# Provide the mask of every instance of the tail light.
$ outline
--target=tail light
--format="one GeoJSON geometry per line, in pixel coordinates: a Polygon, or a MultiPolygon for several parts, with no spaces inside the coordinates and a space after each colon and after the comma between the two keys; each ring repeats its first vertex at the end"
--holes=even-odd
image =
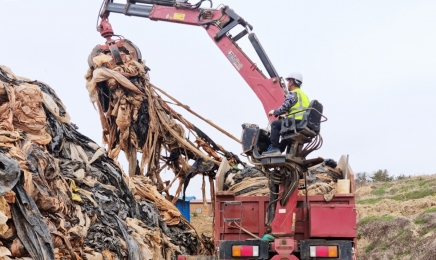
{"type": "Polygon", "coordinates": [[[338,258],[338,246],[310,246],[310,257],[325,257],[338,258]]]}
{"type": "Polygon", "coordinates": [[[238,257],[255,256],[259,256],[259,246],[245,246],[233,245],[232,248],[232,256],[234,257],[238,257]]]}

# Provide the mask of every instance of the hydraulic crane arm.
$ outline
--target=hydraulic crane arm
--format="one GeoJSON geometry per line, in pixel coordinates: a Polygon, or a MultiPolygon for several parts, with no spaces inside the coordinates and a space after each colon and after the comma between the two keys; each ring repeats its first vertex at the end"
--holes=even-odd
{"type": "Polygon", "coordinates": [[[285,86],[262,47],[255,34],[250,32],[253,27],[227,6],[217,9],[205,9],[199,7],[206,0],[202,0],[194,5],[187,3],[187,1],[163,0],[144,0],[128,1],[127,4],[114,3],[113,0],[105,0],[100,16],[105,20],[110,13],[118,13],[133,16],[148,18],[151,20],[178,23],[199,26],[203,27],[211,38],[255,93],[263,105],[266,115],[271,110],[279,107],[284,100],[285,86]],[[265,76],[257,66],[241,49],[236,42],[247,34],[250,41],[256,51],[266,70],[269,76],[265,76]],[[244,29],[237,36],[232,36],[229,31],[240,24],[244,29]]]}

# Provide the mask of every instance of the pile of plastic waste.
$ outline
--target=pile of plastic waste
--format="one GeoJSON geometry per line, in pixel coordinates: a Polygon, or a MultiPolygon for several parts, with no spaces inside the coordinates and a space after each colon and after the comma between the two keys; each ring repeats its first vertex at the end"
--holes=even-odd
{"type": "MultiPolygon", "coordinates": [[[[210,255],[213,250],[213,245],[209,238],[198,235],[195,230],[183,217],[174,205],[164,197],[155,180],[147,176],[139,175],[130,177],[122,173],[116,161],[112,159],[114,151],[131,145],[123,141],[125,132],[119,129],[120,137],[107,151],[79,132],[76,126],[71,122],[65,107],[53,89],[43,82],[35,81],[14,75],[10,69],[0,65],[0,259],[129,259],[133,260],[152,259],[172,259],[178,254],[197,255],[210,255]]],[[[149,125],[148,130],[152,136],[155,132],[151,129],[156,126],[149,125]]],[[[155,160],[150,152],[145,157],[155,160]]],[[[120,100],[120,110],[124,109],[122,105],[120,100]]],[[[140,104],[139,109],[145,108],[140,104]]]]}

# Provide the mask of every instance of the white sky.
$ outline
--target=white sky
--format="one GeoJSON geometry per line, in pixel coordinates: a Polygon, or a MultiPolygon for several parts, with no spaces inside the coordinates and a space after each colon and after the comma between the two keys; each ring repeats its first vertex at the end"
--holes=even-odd
{"type": "MultiPolygon", "coordinates": [[[[393,175],[435,174],[436,140],[433,136],[436,126],[434,118],[436,109],[433,103],[436,96],[436,1],[409,0],[323,1],[287,1],[230,0],[224,2],[250,23],[279,74],[283,76],[294,70],[301,71],[304,77],[303,89],[311,99],[318,99],[324,106],[324,113],[330,119],[322,125],[323,147],[309,156],[338,159],[343,154],[349,154],[351,166],[355,172],[372,172],[379,169],[386,169],[393,175]]],[[[61,98],[74,122],[82,133],[101,144],[101,128],[98,115],[89,101],[84,78],[87,68],[87,57],[95,45],[105,43],[95,29],[100,0],[51,1],[47,0],[0,0],[0,21],[2,25],[2,35],[0,43],[0,63],[10,67],[16,74],[48,83],[61,98]]],[[[241,133],[241,124],[247,122],[266,127],[268,122],[259,100],[202,28],[154,21],[112,13],[110,20],[116,33],[133,41],[141,50],[147,64],[151,69],[151,81],[199,113],[238,137],[241,133]]],[[[183,115],[225,148],[237,154],[241,152],[241,146],[181,109],[183,115]]],[[[200,198],[200,178],[196,178],[186,193],[200,198]]],[[[260,63],[247,38],[239,43],[250,57],[260,63]]],[[[221,3],[214,1],[214,7],[221,3]]]]}

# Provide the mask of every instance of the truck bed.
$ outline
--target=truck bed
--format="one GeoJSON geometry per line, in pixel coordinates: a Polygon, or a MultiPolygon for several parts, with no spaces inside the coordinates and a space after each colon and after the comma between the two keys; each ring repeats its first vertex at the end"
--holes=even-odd
{"type": "MultiPolygon", "coordinates": [[[[308,196],[308,207],[305,208],[306,196],[298,196],[297,215],[295,237],[296,240],[301,240],[319,238],[356,238],[356,223],[355,200],[354,193],[350,194],[336,194],[331,201],[327,202],[322,195],[308,196]]],[[[265,218],[269,202],[269,196],[234,196],[231,192],[222,191],[216,193],[215,202],[215,242],[217,243],[221,240],[242,240],[260,238],[266,233],[265,218]],[[228,203],[230,202],[241,202],[236,204],[228,203]],[[230,220],[226,223],[224,220],[230,220]]]]}

